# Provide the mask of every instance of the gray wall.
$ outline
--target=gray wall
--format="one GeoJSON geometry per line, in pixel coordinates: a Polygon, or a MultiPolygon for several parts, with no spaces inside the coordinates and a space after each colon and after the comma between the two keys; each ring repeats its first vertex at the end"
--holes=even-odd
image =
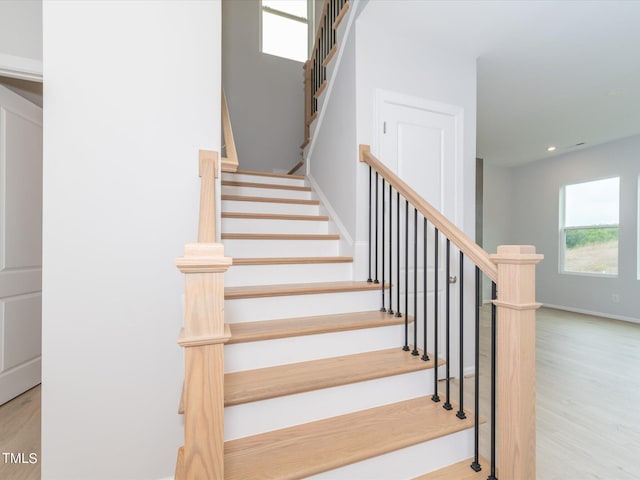
{"type": "Polygon", "coordinates": [[[259,49],[260,4],[258,0],[223,0],[222,5],[223,86],[225,90],[241,169],[251,169],[265,171],[287,171],[301,159],[300,146],[304,140],[304,87],[303,64],[295,61],[261,53],[259,49]]]}
{"type": "Polygon", "coordinates": [[[537,269],[537,296],[539,301],[554,306],[640,322],[640,302],[638,272],[638,183],[640,172],[640,135],[586,149],[508,169],[492,167],[485,170],[485,235],[490,251],[499,243],[533,244],[546,257],[537,269]],[[562,185],[597,179],[610,176],[620,176],[620,216],[619,275],[615,278],[559,273],[559,194],[562,185]],[[612,302],[612,294],[620,295],[620,303],[612,302]],[[500,194],[503,185],[511,189],[500,194]]]}
{"type": "Polygon", "coordinates": [[[4,54],[31,59],[42,60],[43,56],[42,35],[42,0],[1,0],[0,5],[0,54],[4,54]]]}

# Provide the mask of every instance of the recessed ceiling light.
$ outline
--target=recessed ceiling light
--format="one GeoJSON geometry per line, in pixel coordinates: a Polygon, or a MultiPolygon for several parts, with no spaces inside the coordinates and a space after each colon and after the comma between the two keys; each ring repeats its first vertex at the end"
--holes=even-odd
{"type": "Polygon", "coordinates": [[[552,152],[556,150],[556,147],[554,146],[550,146],[545,149],[549,152],[552,152]]]}

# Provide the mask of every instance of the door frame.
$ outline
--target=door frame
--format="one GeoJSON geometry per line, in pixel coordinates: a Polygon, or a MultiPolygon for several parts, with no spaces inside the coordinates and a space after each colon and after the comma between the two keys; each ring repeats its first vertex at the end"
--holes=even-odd
{"type": "MultiPolygon", "coordinates": [[[[383,114],[385,104],[401,106],[423,110],[434,113],[452,117],[454,125],[454,162],[453,169],[454,181],[453,204],[448,213],[453,213],[453,219],[450,214],[446,217],[462,230],[464,221],[463,198],[464,186],[463,182],[464,148],[464,111],[463,107],[383,89],[376,89],[374,107],[374,131],[372,149],[375,154],[379,154],[384,133],[383,114]]],[[[459,360],[459,350],[456,340],[459,335],[459,323],[452,318],[450,325],[451,348],[450,357],[451,377],[457,377],[460,371],[459,360]]],[[[452,284],[451,301],[454,311],[458,311],[458,300],[460,282],[452,284]]],[[[445,324],[444,309],[440,307],[439,342],[443,341],[445,324]]],[[[451,258],[451,276],[458,277],[458,258],[454,251],[451,258]]],[[[444,256],[444,240],[441,236],[441,251],[444,256]]],[[[441,205],[444,205],[444,191],[441,191],[441,205]]],[[[439,371],[441,379],[444,378],[444,368],[439,371]]],[[[442,295],[444,296],[445,285],[442,285],[442,295]]],[[[440,355],[444,356],[444,349],[440,349],[440,355]]]]}

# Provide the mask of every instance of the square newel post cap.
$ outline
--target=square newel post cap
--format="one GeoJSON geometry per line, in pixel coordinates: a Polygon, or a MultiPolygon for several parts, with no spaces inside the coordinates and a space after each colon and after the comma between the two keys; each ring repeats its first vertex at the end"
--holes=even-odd
{"type": "Polygon", "coordinates": [[[529,245],[501,245],[503,246],[498,246],[496,254],[491,254],[490,257],[495,264],[538,264],[545,256],[541,254],[537,254],[535,246],[529,245]]]}
{"type": "Polygon", "coordinates": [[[526,245],[507,245],[498,247],[496,254],[490,255],[491,260],[495,263],[498,269],[498,299],[492,302],[497,306],[517,310],[530,310],[539,308],[540,304],[535,302],[535,267],[545,256],[537,254],[534,246],[526,245]]]}
{"type": "Polygon", "coordinates": [[[220,243],[190,243],[185,245],[185,253],[183,257],[179,257],[175,261],[176,266],[184,273],[225,273],[232,263],[232,257],[224,257],[224,245],[220,243]]]}

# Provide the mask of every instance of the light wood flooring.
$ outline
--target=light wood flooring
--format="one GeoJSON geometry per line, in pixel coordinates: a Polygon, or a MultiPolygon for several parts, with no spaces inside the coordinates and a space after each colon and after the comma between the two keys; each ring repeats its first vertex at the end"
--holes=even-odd
{"type": "MultiPolygon", "coordinates": [[[[640,329],[640,325],[557,310],[542,308],[537,313],[536,346],[537,480],[640,480],[640,329]]],[[[481,335],[480,416],[488,421],[480,427],[480,454],[489,459],[490,417],[489,397],[490,307],[484,306],[481,315],[481,335]]],[[[464,406],[472,410],[474,377],[465,378],[464,406]]],[[[459,395],[456,381],[451,381],[451,397],[458,402],[459,395]]],[[[445,382],[440,381],[440,390],[444,392],[445,382]]]]}
{"type": "Polygon", "coordinates": [[[39,384],[23,394],[0,407],[0,479],[7,480],[39,480],[41,476],[40,458],[41,416],[41,388],[39,384]],[[17,464],[5,463],[3,452],[10,453],[24,453],[28,462],[30,453],[36,453],[38,460],[36,464],[17,464]]]}
{"type": "MultiPolygon", "coordinates": [[[[542,480],[640,480],[640,325],[543,308],[537,314],[537,479],[542,480]]],[[[40,459],[40,386],[0,407],[0,452],[37,452],[40,459]]],[[[488,399],[488,341],[489,308],[483,307],[481,322],[483,340],[481,347],[481,416],[489,420],[488,399]]],[[[40,479],[40,465],[5,465],[0,456],[0,479],[27,480],[40,479]]],[[[488,458],[489,421],[481,427],[481,453],[488,458]]],[[[472,408],[473,377],[465,380],[465,408],[472,408]]],[[[457,401],[456,381],[451,383],[452,397],[457,401]]]]}

